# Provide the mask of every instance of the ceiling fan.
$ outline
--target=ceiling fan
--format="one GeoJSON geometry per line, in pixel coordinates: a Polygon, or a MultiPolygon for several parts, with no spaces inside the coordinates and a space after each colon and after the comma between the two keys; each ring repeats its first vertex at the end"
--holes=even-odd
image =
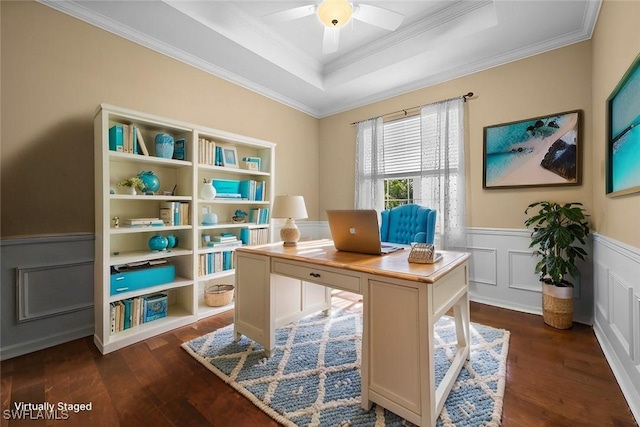
{"type": "Polygon", "coordinates": [[[337,52],[340,28],[349,22],[352,18],[390,31],[397,29],[404,19],[404,15],[399,13],[368,4],[353,4],[345,0],[324,0],[318,5],[306,5],[270,14],[263,17],[264,21],[271,24],[286,22],[315,14],[324,26],[323,43],[323,54],[337,52]]]}

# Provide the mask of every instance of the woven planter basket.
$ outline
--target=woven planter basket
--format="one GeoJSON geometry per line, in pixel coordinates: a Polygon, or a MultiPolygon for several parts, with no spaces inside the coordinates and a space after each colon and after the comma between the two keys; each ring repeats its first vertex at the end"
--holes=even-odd
{"type": "Polygon", "coordinates": [[[546,324],[558,329],[568,329],[572,327],[573,321],[573,287],[558,287],[543,283],[543,319],[546,324]]]}
{"type": "Polygon", "coordinates": [[[206,288],[204,294],[205,302],[206,306],[217,307],[223,306],[228,304],[232,301],[234,294],[234,285],[211,285],[206,288]]]}

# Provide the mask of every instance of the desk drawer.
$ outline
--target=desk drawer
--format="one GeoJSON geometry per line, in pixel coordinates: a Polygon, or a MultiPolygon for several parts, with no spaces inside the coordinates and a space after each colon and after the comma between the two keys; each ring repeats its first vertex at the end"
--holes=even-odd
{"type": "Polygon", "coordinates": [[[325,268],[318,268],[310,266],[307,264],[299,264],[291,261],[287,262],[274,260],[272,266],[272,273],[278,274],[330,287],[357,293],[361,293],[360,286],[360,277],[356,275],[345,274],[344,272],[333,271],[325,268]]]}

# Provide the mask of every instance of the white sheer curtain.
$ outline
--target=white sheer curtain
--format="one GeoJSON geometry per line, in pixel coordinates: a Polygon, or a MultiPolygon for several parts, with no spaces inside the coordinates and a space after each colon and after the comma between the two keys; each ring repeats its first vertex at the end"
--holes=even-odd
{"type": "Polygon", "coordinates": [[[384,157],[383,134],[383,121],[382,116],[357,123],[356,156],[355,189],[355,209],[374,209],[380,213],[384,208],[384,157]]]}
{"type": "Polygon", "coordinates": [[[466,249],[466,202],[465,179],[464,144],[464,103],[461,97],[423,106],[421,110],[421,120],[422,172],[419,188],[414,188],[414,197],[418,198],[416,193],[419,189],[421,205],[422,204],[437,211],[437,232],[440,238],[440,244],[443,249],[466,249]]]}

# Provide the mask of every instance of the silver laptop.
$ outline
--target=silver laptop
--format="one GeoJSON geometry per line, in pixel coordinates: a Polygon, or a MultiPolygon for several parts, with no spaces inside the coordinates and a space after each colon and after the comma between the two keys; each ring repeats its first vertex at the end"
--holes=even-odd
{"type": "Polygon", "coordinates": [[[357,252],[358,253],[379,255],[394,252],[402,249],[404,247],[386,243],[381,243],[377,212],[374,210],[327,210],[326,213],[333,241],[336,248],[341,251],[357,252]]]}

